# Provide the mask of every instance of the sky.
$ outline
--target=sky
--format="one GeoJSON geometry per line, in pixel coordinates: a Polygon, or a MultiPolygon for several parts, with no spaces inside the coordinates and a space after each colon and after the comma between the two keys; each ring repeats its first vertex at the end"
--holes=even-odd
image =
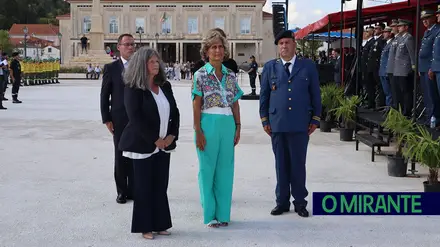
{"type": "MultiPolygon", "coordinates": [[[[340,12],[340,0],[289,0],[289,9],[288,13],[289,29],[292,29],[297,27],[301,28],[318,20],[322,18],[329,13],[340,12]]],[[[408,0],[364,0],[364,7],[369,7],[378,5],[398,2],[407,1],[408,0]]],[[[286,0],[267,0],[266,4],[262,9],[267,12],[272,13],[272,2],[283,2],[286,0]]],[[[344,10],[351,10],[356,9],[356,0],[353,0],[345,3],[344,10]]]]}

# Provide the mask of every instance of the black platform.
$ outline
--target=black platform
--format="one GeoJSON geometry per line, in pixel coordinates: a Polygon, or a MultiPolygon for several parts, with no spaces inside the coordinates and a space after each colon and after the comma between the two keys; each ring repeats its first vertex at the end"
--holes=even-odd
{"type": "Polygon", "coordinates": [[[241,100],[259,100],[260,96],[258,95],[251,95],[245,94],[247,95],[243,95],[241,98],[241,100]]]}
{"type": "Polygon", "coordinates": [[[370,109],[360,108],[358,108],[357,113],[357,117],[364,120],[368,121],[375,124],[380,125],[384,122],[386,118],[386,114],[384,112],[378,111],[374,111],[370,109]]]}

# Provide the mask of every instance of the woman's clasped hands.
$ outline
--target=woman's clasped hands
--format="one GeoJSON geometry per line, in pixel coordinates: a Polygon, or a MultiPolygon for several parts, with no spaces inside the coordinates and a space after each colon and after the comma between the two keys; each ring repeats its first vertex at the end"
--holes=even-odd
{"type": "Polygon", "coordinates": [[[160,138],[155,142],[155,144],[159,149],[164,149],[169,146],[173,142],[175,137],[171,135],[168,135],[165,139],[160,138]]]}

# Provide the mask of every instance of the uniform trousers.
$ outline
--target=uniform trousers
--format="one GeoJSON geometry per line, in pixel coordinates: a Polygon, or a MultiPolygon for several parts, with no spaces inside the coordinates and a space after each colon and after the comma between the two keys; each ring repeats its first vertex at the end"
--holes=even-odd
{"type": "Polygon", "coordinates": [[[17,99],[18,97],[19,90],[21,85],[21,78],[22,77],[18,76],[14,78],[15,80],[13,82],[12,91],[12,95],[13,99],[17,99]]]}
{"type": "Polygon", "coordinates": [[[423,98],[424,105],[426,109],[425,112],[425,122],[428,123],[433,115],[437,118],[439,118],[440,116],[440,112],[439,114],[440,108],[440,99],[439,95],[437,91],[437,83],[429,79],[428,73],[426,72],[421,72],[420,75],[420,81],[423,98]]]}
{"type": "Polygon", "coordinates": [[[411,116],[413,105],[413,91],[412,74],[407,75],[409,76],[393,76],[391,84],[393,94],[394,108],[398,110],[401,108],[402,112],[405,116],[411,116]]]}
{"type": "Polygon", "coordinates": [[[131,233],[143,233],[164,231],[172,227],[171,217],[167,194],[169,178],[170,158],[170,154],[161,151],[145,159],[133,159],[134,179],[134,197],[132,223],[131,233]]]}
{"type": "Polygon", "coordinates": [[[366,85],[367,97],[368,107],[371,108],[375,108],[376,106],[376,93],[377,91],[378,101],[378,107],[381,107],[385,105],[385,99],[380,78],[377,72],[368,72],[367,77],[366,85]]]}
{"type": "Polygon", "coordinates": [[[293,206],[306,206],[308,202],[304,199],[308,196],[308,192],[306,188],[306,166],[305,168],[309,137],[308,132],[272,132],[271,136],[272,142],[272,146],[276,162],[275,162],[277,182],[275,191],[276,197],[276,204],[284,209],[290,208],[290,194],[294,199],[293,206]]]}
{"type": "Polygon", "coordinates": [[[386,106],[391,106],[392,104],[392,98],[391,89],[390,78],[387,76],[380,76],[381,83],[385,98],[385,102],[386,106]]]}
{"type": "Polygon", "coordinates": [[[234,117],[230,115],[214,114],[202,113],[201,120],[201,127],[205,137],[206,143],[204,151],[197,149],[197,153],[199,161],[199,171],[198,178],[201,203],[203,210],[204,220],[204,224],[208,224],[211,220],[216,220],[220,222],[229,222],[230,220],[234,172],[234,157],[235,153],[234,142],[235,133],[236,129],[234,117]]]}

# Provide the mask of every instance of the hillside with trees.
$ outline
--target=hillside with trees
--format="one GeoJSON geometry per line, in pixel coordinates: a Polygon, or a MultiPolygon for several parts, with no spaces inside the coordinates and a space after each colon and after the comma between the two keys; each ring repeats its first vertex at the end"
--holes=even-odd
{"type": "Polygon", "coordinates": [[[56,16],[64,14],[69,13],[69,4],[64,0],[0,0],[0,30],[9,30],[12,24],[16,23],[23,24],[30,23],[51,24],[58,25],[58,21],[56,20],[56,16]]]}

